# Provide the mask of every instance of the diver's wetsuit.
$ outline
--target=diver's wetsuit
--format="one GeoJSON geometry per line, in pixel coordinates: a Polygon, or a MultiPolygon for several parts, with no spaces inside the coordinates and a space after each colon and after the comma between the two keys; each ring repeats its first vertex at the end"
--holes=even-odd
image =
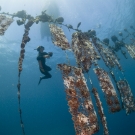
{"type": "Polygon", "coordinates": [[[41,63],[42,66],[44,71],[41,70],[40,63],[39,66],[40,72],[46,76],[44,76],[39,79],[43,80],[41,79],[47,79],[52,77],[50,73],[47,71],[51,71],[52,69],[48,66],[45,64],[46,60],[46,58],[44,58],[44,55],[48,55],[48,53],[44,52],[43,53],[39,53],[37,57],[38,62],[41,63]]]}

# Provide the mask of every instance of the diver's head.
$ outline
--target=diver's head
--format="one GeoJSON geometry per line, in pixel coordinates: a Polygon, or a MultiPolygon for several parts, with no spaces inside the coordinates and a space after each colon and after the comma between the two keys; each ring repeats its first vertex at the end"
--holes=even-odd
{"type": "Polygon", "coordinates": [[[42,46],[38,46],[37,49],[34,50],[37,50],[39,52],[43,52],[44,49],[46,49],[42,46]]]}

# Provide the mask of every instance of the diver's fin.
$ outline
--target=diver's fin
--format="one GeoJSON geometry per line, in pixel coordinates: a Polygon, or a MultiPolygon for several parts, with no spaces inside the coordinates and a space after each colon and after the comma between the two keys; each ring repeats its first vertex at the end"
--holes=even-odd
{"type": "Polygon", "coordinates": [[[39,85],[42,79],[42,77],[40,77],[38,84],[39,85]]]}

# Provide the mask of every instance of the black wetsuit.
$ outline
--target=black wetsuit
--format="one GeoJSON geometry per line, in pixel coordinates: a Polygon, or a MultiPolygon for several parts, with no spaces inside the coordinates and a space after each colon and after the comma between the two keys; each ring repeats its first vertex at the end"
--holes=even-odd
{"type": "Polygon", "coordinates": [[[47,71],[51,71],[52,69],[48,66],[45,64],[46,60],[46,58],[44,58],[44,55],[48,55],[48,53],[44,52],[43,53],[39,53],[37,57],[37,60],[42,62],[41,63],[41,64],[44,70],[43,72],[41,69],[39,64],[39,66],[40,72],[46,76],[44,76],[40,79],[47,79],[52,77],[50,73],[47,71]]]}

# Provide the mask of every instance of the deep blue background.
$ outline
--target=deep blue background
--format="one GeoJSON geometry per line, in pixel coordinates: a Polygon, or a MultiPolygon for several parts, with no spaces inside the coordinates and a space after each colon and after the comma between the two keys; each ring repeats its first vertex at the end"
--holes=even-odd
{"type": "MultiPolygon", "coordinates": [[[[27,44],[26,49],[25,58],[23,64],[23,70],[21,76],[21,102],[22,116],[24,124],[26,135],[75,135],[74,127],[68,108],[62,77],[60,71],[56,67],[57,63],[67,63],[66,59],[65,54],[61,49],[55,46],[45,38],[41,40],[40,29],[40,24],[35,24],[31,27],[30,34],[31,41],[27,44]],[[47,51],[51,51],[54,53],[53,57],[47,60],[47,64],[52,67],[51,73],[53,77],[50,79],[41,82],[40,86],[37,85],[39,78],[41,74],[38,68],[38,64],[36,60],[37,52],[32,50],[39,45],[44,45],[47,51]]],[[[102,39],[107,37],[110,38],[112,34],[118,35],[118,32],[121,31],[126,35],[123,31],[124,27],[130,30],[129,26],[132,25],[135,27],[135,18],[134,20],[135,13],[134,9],[135,5],[135,0],[117,0],[109,1],[95,0],[94,2],[89,0],[83,1],[73,0],[75,1],[67,0],[63,1],[61,0],[57,0],[57,7],[60,11],[60,15],[64,16],[65,24],[71,24],[75,27],[77,26],[78,22],[82,21],[82,25],[80,27],[83,31],[87,31],[89,29],[96,29],[98,37],[102,39]]],[[[18,79],[17,77],[18,73],[18,60],[21,41],[24,30],[23,26],[18,27],[15,21],[14,21],[6,32],[5,35],[0,37],[0,135],[21,135],[22,133],[20,123],[18,108],[17,91],[17,87],[16,87],[18,79]]],[[[103,104],[104,111],[106,116],[110,135],[135,135],[135,113],[132,113],[127,117],[124,109],[120,112],[113,114],[108,113],[108,109],[105,101],[103,93],[100,88],[97,78],[94,73],[92,68],[90,74],[94,85],[98,90],[101,100],[103,104]]],[[[31,6],[31,0],[25,3],[21,1],[16,4],[15,1],[10,0],[11,5],[9,5],[3,0],[0,3],[2,10],[8,12],[13,13],[18,11],[24,9],[30,14],[34,16],[41,13],[43,6],[49,3],[41,1],[41,3],[36,1],[33,2],[33,6],[31,6]]],[[[121,58],[120,63],[125,71],[125,76],[129,83],[133,93],[135,96],[135,87],[134,83],[135,73],[135,61],[131,58],[129,53],[127,61],[119,52],[118,55],[121,58]]],[[[72,65],[75,65],[75,61],[74,56],[72,52],[68,52],[69,59],[72,65]]],[[[63,27],[69,41],[71,43],[71,36],[74,31],[69,31],[63,27]]],[[[103,135],[102,125],[100,123],[100,130],[96,135],[103,135]]],[[[108,71],[103,62],[99,61],[100,66],[108,71]]],[[[94,105],[96,110],[95,101],[92,94],[91,94],[94,105]]],[[[91,87],[88,82],[89,89],[91,87]]],[[[112,41],[110,45],[113,45],[112,41]]],[[[129,43],[128,39],[126,42],[129,43]]]]}

